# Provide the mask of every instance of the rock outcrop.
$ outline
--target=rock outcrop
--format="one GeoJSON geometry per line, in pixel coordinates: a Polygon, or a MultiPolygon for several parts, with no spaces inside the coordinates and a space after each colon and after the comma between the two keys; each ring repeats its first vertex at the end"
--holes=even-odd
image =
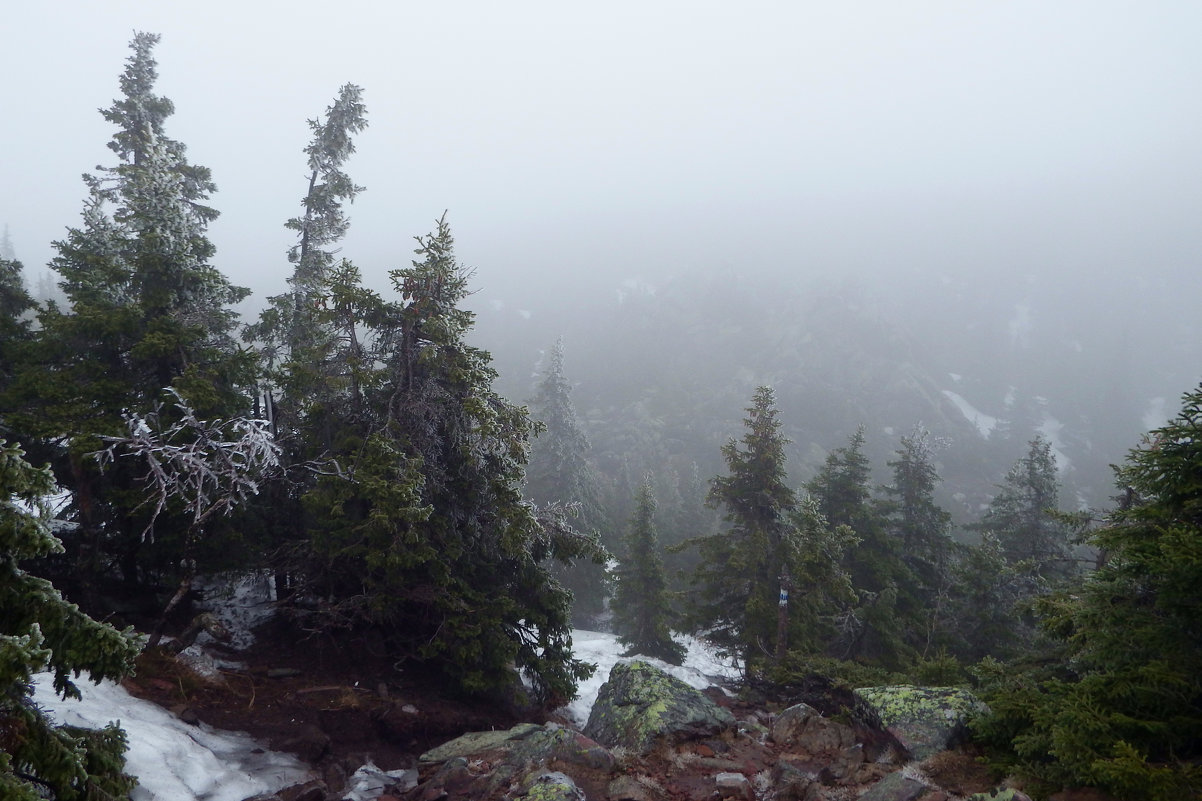
{"type": "Polygon", "coordinates": [[[713,737],[734,726],[735,721],[730,712],[720,707],[697,690],[646,662],[632,661],[612,668],[608,681],[602,687],[584,729],[586,735],[607,747],[621,747],[640,755],[647,754],[659,744],[672,745],[691,740],[713,737]]]}
{"type": "Polygon", "coordinates": [[[934,688],[899,685],[882,687],[861,688],[854,691],[857,701],[856,715],[867,725],[882,728],[894,737],[910,759],[921,760],[957,744],[967,737],[966,723],[970,717],[987,709],[969,690],[961,688],[934,688]]]}

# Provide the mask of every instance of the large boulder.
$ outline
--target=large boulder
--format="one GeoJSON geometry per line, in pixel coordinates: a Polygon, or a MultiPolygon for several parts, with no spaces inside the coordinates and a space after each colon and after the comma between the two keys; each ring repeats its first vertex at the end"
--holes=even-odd
{"type": "Polygon", "coordinates": [[[831,753],[854,747],[857,743],[856,735],[852,727],[824,717],[814,708],[804,703],[799,703],[784,710],[772,720],[771,738],[778,746],[801,750],[810,754],[831,753]]]}
{"type": "Polygon", "coordinates": [[[857,713],[866,724],[882,728],[894,737],[911,759],[921,760],[955,745],[967,736],[966,722],[969,718],[986,711],[987,707],[968,690],[961,688],[934,688],[899,685],[856,689],[857,713]]]}
{"type": "Polygon", "coordinates": [[[602,685],[584,730],[584,734],[608,748],[622,747],[640,755],[648,754],[659,744],[674,744],[688,740],[712,737],[732,727],[735,721],[730,712],[720,707],[700,692],[649,663],[637,660],[614,666],[606,683],[602,685]]]}
{"type": "Polygon", "coordinates": [[[551,723],[542,726],[523,722],[507,730],[468,733],[422,754],[419,758],[422,779],[413,797],[436,798],[445,793],[450,797],[469,799],[497,798],[515,788],[526,787],[523,792],[529,797],[572,798],[580,789],[561,780],[557,767],[569,768],[576,775],[599,776],[608,781],[615,769],[616,761],[611,753],[579,732],[551,723]]]}

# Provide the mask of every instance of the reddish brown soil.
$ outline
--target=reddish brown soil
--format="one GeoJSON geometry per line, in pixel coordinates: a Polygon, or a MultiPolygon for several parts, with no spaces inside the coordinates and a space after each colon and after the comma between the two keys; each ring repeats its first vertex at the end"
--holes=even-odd
{"type": "Polygon", "coordinates": [[[339,649],[327,641],[301,638],[286,630],[269,626],[261,630],[250,651],[226,654],[226,658],[245,664],[245,670],[221,670],[221,681],[204,681],[169,655],[142,655],[136,675],[124,682],[131,693],[224,730],[245,731],[275,750],[291,751],[322,769],[335,765],[350,773],[367,759],[386,770],[412,766],[418,754],[467,731],[514,726],[519,718],[493,705],[457,699],[439,689],[436,683],[416,673],[395,670],[390,662],[362,650],[339,649]]]}

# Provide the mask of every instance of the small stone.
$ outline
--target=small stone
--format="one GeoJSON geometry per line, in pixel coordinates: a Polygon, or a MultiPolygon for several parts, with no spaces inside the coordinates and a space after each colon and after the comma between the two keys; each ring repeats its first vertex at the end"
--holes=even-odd
{"type": "Polygon", "coordinates": [[[749,781],[742,773],[723,772],[715,775],[715,781],[719,795],[724,799],[744,799],[750,801],[755,797],[749,781]]]}

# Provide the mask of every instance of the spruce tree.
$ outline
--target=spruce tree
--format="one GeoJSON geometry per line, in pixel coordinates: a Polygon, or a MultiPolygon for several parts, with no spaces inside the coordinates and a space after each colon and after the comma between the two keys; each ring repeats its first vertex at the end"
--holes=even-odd
{"type": "Polygon", "coordinates": [[[737,657],[748,674],[757,660],[782,653],[782,646],[812,646],[817,625],[830,617],[851,591],[845,574],[838,566],[851,535],[845,526],[832,530],[812,502],[800,503],[787,483],[784,448],[788,441],[782,434],[773,389],[762,386],[756,390],[744,421],[745,432],[741,440],[730,439],[722,448],[729,475],[712,478],[708,503],[723,509],[727,530],[698,538],[699,563],[693,582],[698,588],[691,613],[696,627],[725,653],[737,657]],[[785,624],[782,628],[781,601],[787,600],[785,624]]]}
{"type": "Polygon", "coordinates": [[[276,434],[288,439],[304,427],[306,414],[316,406],[336,402],[337,376],[327,374],[333,362],[330,352],[340,333],[328,314],[333,282],[347,283],[347,275],[333,276],[333,271],[353,269],[349,263],[336,261],[337,246],[351,225],[344,209],[365,188],[355,184],[342,168],[355,150],[354,137],[368,126],[362,88],[348,83],[342,87],[322,118],[307,121],[314,135],[304,151],[309,171],[306,192],[301,202],[303,213],[286,221],[285,226],[297,233],[297,240],[287,253],[294,270],[289,279],[289,292],[272,297],[257,323],[248,327],[243,337],[258,344],[267,372],[263,397],[276,434]]]}
{"type": "Polygon", "coordinates": [[[243,335],[260,353],[262,371],[258,400],[283,451],[282,460],[291,480],[268,485],[259,508],[247,510],[246,525],[258,533],[256,545],[275,560],[277,593],[289,598],[290,571],[305,549],[306,528],[301,497],[314,486],[315,474],[308,468],[325,459],[329,468],[361,445],[371,424],[364,411],[366,390],[380,371],[375,361],[372,317],[384,306],[378,294],[362,286],[360,270],[348,260],[336,258],[338,246],[351,224],[343,207],[364,190],[345,173],[345,164],[355,151],[354,137],[368,126],[362,88],[348,82],[320,118],[307,121],[313,136],[304,150],[308,173],[301,215],[286,220],[285,227],[296,232],[296,240],[286,255],[293,266],[286,291],[269,299],[257,322],[246,327],[243,335]]]}
{"type": "Polygon", "coordinates": [[[925,635],[922,619],[922,604],[915,592],[915,580],[902,558],[901,543],[889,534],[881,505],[872,498],[870,486],[871,465],[864,451],[865,437],[862,425],[848,440],[848,444],[829,453],[822,469],[807,485],[823,516],[834,525],[845,525],[853,531],[858,541],[856,548],[845,551],[844,565],[860,597],[857,607],[847,618],[835,652],[837,656],[876,664],[895,670],[905,667],[917,657],[915,643],[925,635]]]}
{"type": "MultiPolygon", "coordinates": [[[[25,288],[22,278],[22,265],[17,261],[0,258],[0,397],[13,379],[21,345],[29,340],[32,334],[30,323],[26,316],[35,303],[25,288]]],[[[5,418],[0,411],[0,435],[5,431],[5,418]]]]}
{"type": "Polygon", "coordinates": [[[947,621],[948,561],[951,544],[949,534],[951,515],[937,504],[934,494],[940,480],[934,459],[936,444],[926,429],[916,425],[911,433],[902,437],[894,459],[887,464],[892,470],[892,482],[883,488],[886,498],[883,509],[892,543],[900,547],[902,561],[915,579],[914,593],[920,606],[925,610],[925,635],[920,648],[926,653],[947,621]]]}
{"type": "Polygon", "coordinates": [[[67,603],[49,582],[23,571],[19,562],[62,552],[62,545],[50,531],[50,512],[43,500],[56,490],[50,470],[30,467],[19,448],[0,440],[0,689],[0,797],[14,801],[30,801],[51,797],[65,801],[116,801],[127,797],[135,782],[123,773],[125,734],[115,725],[96,732],[54,726],[30,699],[31,674],[49,668],[54,674],[54,689],[63,696],[80,696],[71,676],[86,672],[93,681],[121,678],[131,672],[138,645],[131,631],[119,632],[86,616],[73,604],[67,603]]]}
{"type": "Polygon", "coordinates": [[[655,520],[656,502],[648,476],[638,491],[635,516],[630,521],[616,574],[616,585],[614,611],[614,628],[620,642],[628,648],[626,655],[639,654],[658,658],[677,666],[682,663],[687,650],[672,638],[669,627],[670,615],[666,579],[659,549],[655,520]]]}
{"type": "MultiPolygon", "coordinates": [[[[603,542],[609,527],[599,496],[596,474],[588,460],[590,444],[578,421],[571,395],[571,385],[565,376],[563,342],[561,338],[554,344],[531,406],[532,416],[544,427],[533,443],[526,478],[528,495],[538,504],[561,503],[575,511],[574,525],[580,530],[600,533],[603,542]]],[[[573,618],[577,626],[588,624],[604,611],[610,588],[610,580],[605,566],[591,559],[555,569],[556,574],[573,594],[573,618]]]]}
{"type": "Polygon", "coordinates": [[[714,510],[706,505],[707,485],[696,462],[691,462],[683,473],[671,473],[677,480],[676,495],[679,501],[675,509],[668,509],[668,522],[663,526],[664,560],[669,586],[679,612],[682,598],[686,597],[689,578],[696,570],[698,562],[697,549],[688,546],[691,541],[712,534],[718,520],[714,510]]]}
{"type": "Polygon", "coordinates": [[[1055,458],[1049,441],[1037,435],[1029,444],[1028,452],[1011,467],[975,528],[993,533],[1001,543],[1007,558],[1012,563],[1023,563],[1028,571],[1045,579],[1064,576],[1071,572],[1069,557],[1070,528],[1055,514],[1059,509],[1059,486],[1055,458]]]}
{"type": "Polygon", "coordinates": [[[1064,643],[1056,676],[1021,674],[999,669],[988,700],[995,712],[980,728],[994,742],[1005,742],[1018,768],[1053,786],[1096,785],[1117,797],[1137,801],[1164,801],[1202,796],[1202,634],[1202,608],[1198,588],[1202,586],[1202,389],[1202,385],[1185,395],[1180,413],[1164,426],[1153,431],[1115,472],[1122,503],[1089,538],[1106,556],[1100,568],[1069,589],[1039,602],[1045,629],[1064,643]]]}
{"type": "Polygon", "coordinates": [[[304,499],[310,533],[307,563],[299,573],[302,596],[323,599],[310,624],[377,637],[400,662],[410,659],[436,667],[440,674],[468,693],[485,691],[512,681],[514,667],[524,672],[546,703],[562,702],[574,693],[576,682],[592,670],[571,655],[570,596],[549,574],[547,562],[602,555],[596,539],[576,531],[554,510],[543,513],[522,499],[521,490],[534,427],[525,410],[506,401],[491,388],[496,375],[488,353],[466,343],[474,316],[462,307],[471,273],[455,260],[452,237],[444,216],[434,233],[420,238],[412,267],[390,273],[400,302],[382,302],[372,313],[382,374],[365,389],[364,405],[357,427],[347,428],[345,459],[336,475],[326,475],[304,499]]]}
{"type": "Polygon", "coordinates": [[[138,508],[142,501],[135,477],[126,469],[100,475],[90,454],[101,448],[103,435],[122,435],[125,413],[146,414],[180,394],[204,418],[244,412],[253,375],[253,355],[241,350],[232,337],[238,319],[231,306],[246,297],[248,291],[232,285],[210,262],[215,250],[205,231],[218,213],[206,203],[215,188],[207,168],[189,163],[184,144],[167,136],[165,124],[174,109],[171,101],[155,93],[157,35],[136,33],[120,81],[121,97],[100,113],[117,128],[109,145],[118,163],[84,179],[88,190],[80,227],[69,229],[53,261],[70,308],[51,304],[39,314],[40,333],[22,356],[22,364],[6,399],[9,422],[27,438],[56,448],[55,472],[74,495],[74,511],[81,528],[81,568],[96,574],[114,557],[130,581],[139,581],[145,568],[163,567],[178,560],[176,531],[162,524],[152,553],[142,548],[146,517],[138,508]]]}

